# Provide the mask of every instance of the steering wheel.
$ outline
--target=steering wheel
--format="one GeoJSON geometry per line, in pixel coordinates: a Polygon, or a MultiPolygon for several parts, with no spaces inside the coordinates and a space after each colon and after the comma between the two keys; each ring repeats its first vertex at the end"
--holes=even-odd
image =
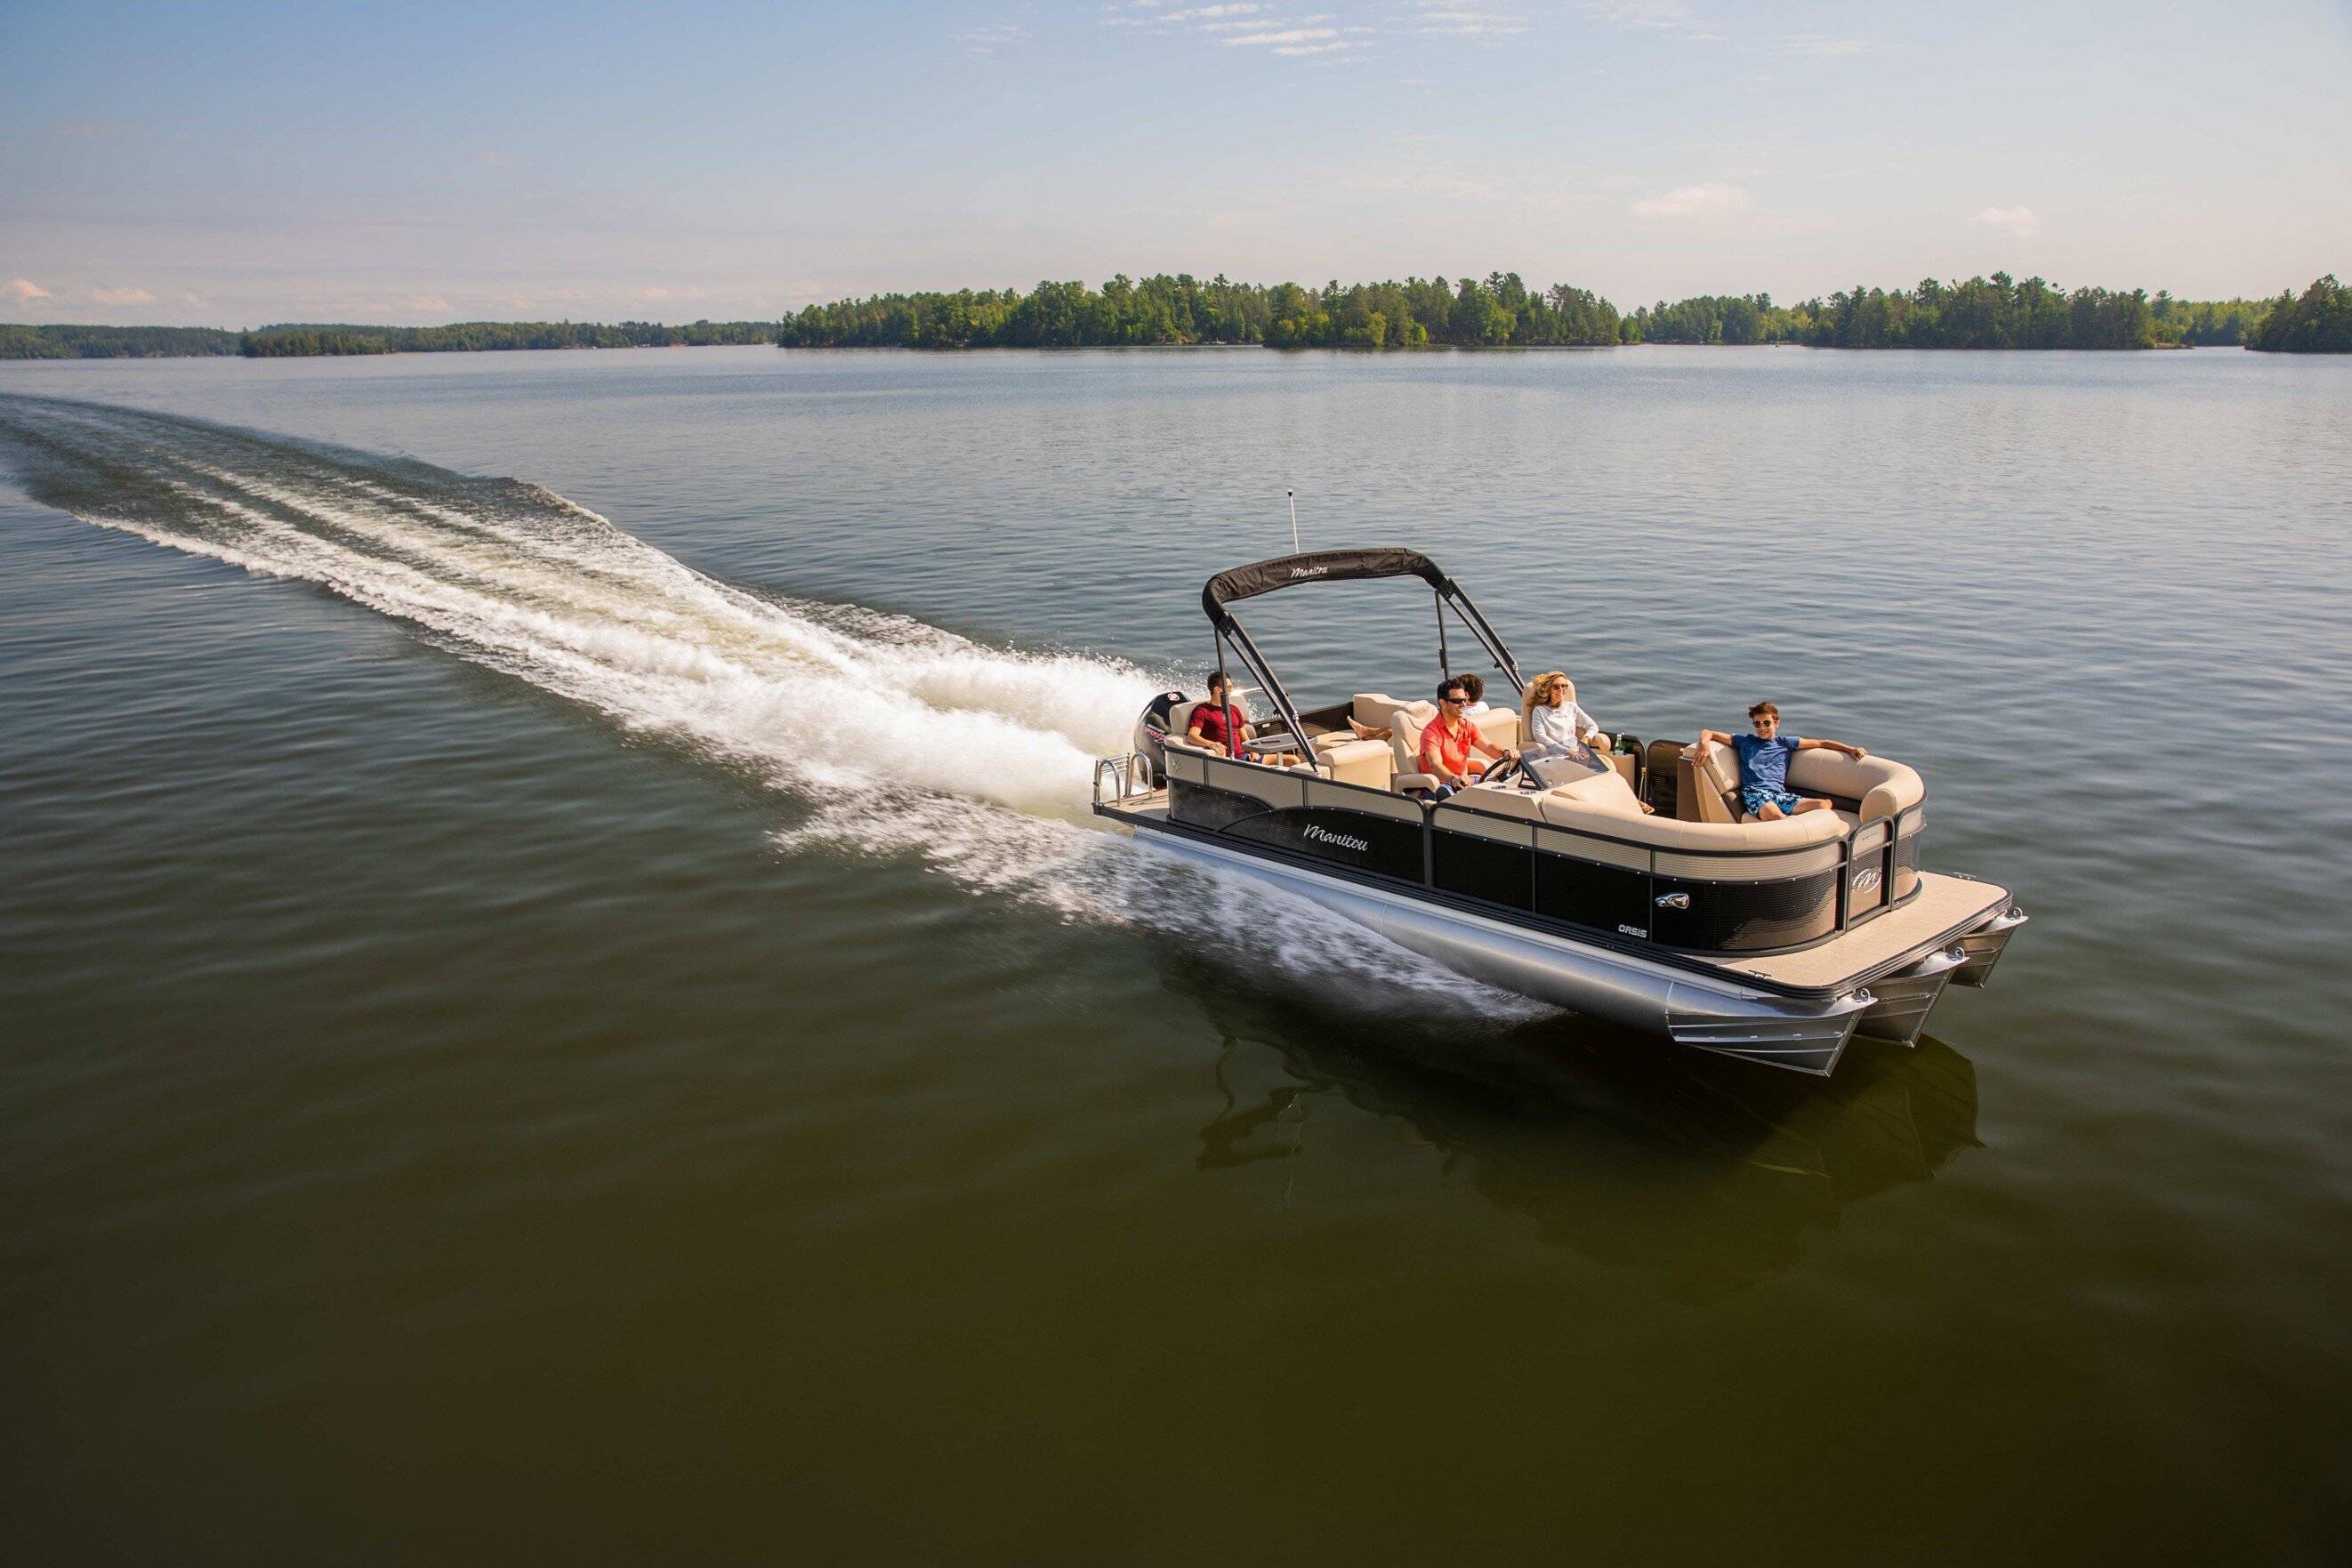
{"type": "Polygon", "coordinates": [[[1521,753],[1507,758],[1491,767],[1480,777],[1479,783],[1495,785],[1526,771],[1525,756],[1521,753]]]}

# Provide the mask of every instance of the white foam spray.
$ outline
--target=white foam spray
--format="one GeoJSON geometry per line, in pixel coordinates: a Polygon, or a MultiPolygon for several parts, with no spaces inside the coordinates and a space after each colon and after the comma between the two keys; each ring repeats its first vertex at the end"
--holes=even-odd
{"type": "Polygon", "coordinates": [[[1095,758],[1128,750],[1135,715],[1167,678],[1110,657],[997,649],[909,619],[849,607],[762,597],[706,577],[557,494],[511,480],[484,480],[158,415],[54,400],[0,398],[0,441],[35,496],[96,524],[261,574],[305,580],[423,629],[446,648],[597,710],[628,730],[655,733],[754,775],[807,808],[780,843],[920,856],[971,888],[1019,897],[1074,919],[1121,921],[1227,937],[1246,930],[1253,953],[1286,969],[1380,980],[1383,995],[1460,994],[1466,982],[1351,924],[1248,880],[1179,866],[1098,830],[1087,808],[1095,758]]]}

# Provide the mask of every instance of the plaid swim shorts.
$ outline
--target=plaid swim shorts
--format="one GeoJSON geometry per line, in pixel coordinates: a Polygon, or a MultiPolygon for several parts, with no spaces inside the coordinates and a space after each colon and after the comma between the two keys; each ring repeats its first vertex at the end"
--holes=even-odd
{"type": "Polygon", "coordinates": [[[1741,801],[1746,813],[1760,816],[1764,804],[1777,805],[1784,813],[1793,814],[1803,801],[1800,796],[1787,789],[1776,789],[1763,786],[1747,786],[1740,792],[1741,801]]]}

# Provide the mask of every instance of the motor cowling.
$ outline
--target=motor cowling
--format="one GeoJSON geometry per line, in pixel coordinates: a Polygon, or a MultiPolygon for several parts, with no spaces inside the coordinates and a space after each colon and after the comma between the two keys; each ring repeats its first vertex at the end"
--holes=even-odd
{"type": "Polygon", "coordinates": [[[1146,760],[1150,772],[1149,783],[1156,789],[1166,778],[1165,745],[1171,716],[1177,706],[1189,700],[1181,689],[1160,693],[1148,704],[1138,719],[1133,738],[1133,750],[1146,760]]]}

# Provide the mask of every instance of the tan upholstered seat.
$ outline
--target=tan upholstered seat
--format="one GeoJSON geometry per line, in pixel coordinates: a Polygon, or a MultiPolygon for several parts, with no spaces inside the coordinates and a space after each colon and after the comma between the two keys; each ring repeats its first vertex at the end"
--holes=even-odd
{"type": "Polygon", "coordinates": [[[1391,787],[1400,791],[1435,789],[1440,782],[1434,776],[1419,771],[1418,754],[1423,728],[1435,715],[1435,705],[1430,702],[1395,706],[1388,716],[1394,772],[1391,787]]]}
{"type": "Polygon", "coordinates": [[[1684,752],[1677,777],[1677,817],[1681,821],[1732,824],[1740,821],[1743,816],[1738,796],[1738,767],[1735,753],[1728,747],[1715,743],[1696,742],[1684,752]]]}
{"type": "Polygon", "coordinates": [[[1555,790],[1538,797],[1544,821],[1552,828],[1570,831],[1550,841],[1539,840],[1539,847],[1603,862],[1707,881],[1773,880],[1830,869],[1838,863],[1847,827],[1832,812],[1807,813],[1774,821],[1742,823],[1689,821],[1623,811],[1555,790]]]}
{"type": "Polygon", "coordinates": [[[1501,706],[1492,706],[1486,712],[1471,716],[1471,721],[1489,745],[1504,749],[1517,749],[1520,744],[1521,718],[1516,710],[1501,706]]]}
{"type": "Polygon", "coordinates": [[[1181,701],[1171,708],[1168,722],[1168,744],[1190,749],[1198,749],[1188,738],[1191,719],[1195,710],[1203,705],[1201,699],[1181,701]]]}
{"type": "Polygon", "coordinates": [[[1924,782],[1911,767],[1877,755],[1857,759],[1826,748],[1801,751],[1790,762],[1789,776],[1791,788],[1803,794],[1844,797],[1861,801],[1860,820],[1865,821],[1895,815],[1925,800],[1924,782]]]}
{"type": "MultiPolygon", "coordinates": [[[[1392,727],[1392,716],[1400,707],[1414,712],[1423,723],[1435,715],[1435,703],[1424,699],[1407,703],[1382,694],[1357,694],[1351,701],[1351,714],[1356,721],[1370,728],[1392,727]]],[[[1511,749],[1519,746],[1520,717],[1515,709],[1492,706],[1486,712],[1472,716],[1472,721],[1489,744],[1511,749]]]]}
{"type": "Polygon", "coordinates": [[[1621,773],[1612,768],[1553,788],[1547,794],[1592,809],[1638,818],[1645,816],[1638,797],[1621,773]]]}
{"type": "MultiPolygon", "coordinates": [[[[1188,738],[1192,717],[1196,710],[1205,705],[1205,699],[1183,701],[1172,706],[1170,712],[1167,745],[1171,749],[1198,756],[1215,757],[1188,738]]],[[[1311,760],[1290,765],[1292,768],[1311,770],[1315,762],[1328,761],[1328,757],[1318,756],[1311,760]]],[[[1243,706],[1245,727],[1255,728],[1255,721],[1249,717],[1246,706],[1243,706]]],[[[1384,777],[1374,783],[1377,788],[1385,783],[1384,777]]],[[[1375,746],[1374,752],[1376,758],[1379,748],[1375,746]]]]}
{"type": "Polygon", "coordinates": [[[1374,693],[1360,693],[1354,695],[1351,702],[1351,716],[1357,722],[1373,729],[1387,727],[1394,709],[1407,705],[1385,694],[1374,693]]]}
{"type": "Polygon", "coordinates": [[[1546,790],[1521,789],[1510,784],[1496,786],[1475,784],[1458,792],[1450,800],[1482,810],[1540,822],[1549,821],[1548,806],[1556,800],[1577,810],[1580,821],[1587,811],[1643,821],[1644,815],[1630,787],[1614,771],[1601,771],[1565,787],[1546,790]]]}
{"type": "Polygon", "coordinates": [[[1508,785],[1494,786],[1475,784],[1456,793],[1447,804],[1456,802],[1479,810],[1538,821],[1542,820],[1538,793],[1512,788],[1508,785]]]}
{"type": "MultiPolygon", "coordinates": [[[[1788,777],[1791,789],[1802,795],[1844,797],[1861,801],[1860,813],[1828,812],[1851,823],[1894,816],[1924,800],[1924,782],[1909,766],[1876,756],[1858,759],[1825,748],[1802,750],[1790,759],[1788,777]]],[[[1682,810],[1686,818],[1695,805],[1698,821],[1752,822],[1759,820],[1740,810],[1737,755],[1730,747],[1711,743],[1696,747],[1702,754],[1694,764],[1687,750],[1682,770],[1682,810]],[[1694,774],[1699,776],[1697,788],[1691,787],[1694,774]]]]}
{"type": "Polygon", "coordinates": [[[1394,771],[1392,748],[1389,741],[1349,739],[1325,748],[1318,747],[1315,759],[1334,781],[1383,789],[1388,789],[1394,771]]]}

